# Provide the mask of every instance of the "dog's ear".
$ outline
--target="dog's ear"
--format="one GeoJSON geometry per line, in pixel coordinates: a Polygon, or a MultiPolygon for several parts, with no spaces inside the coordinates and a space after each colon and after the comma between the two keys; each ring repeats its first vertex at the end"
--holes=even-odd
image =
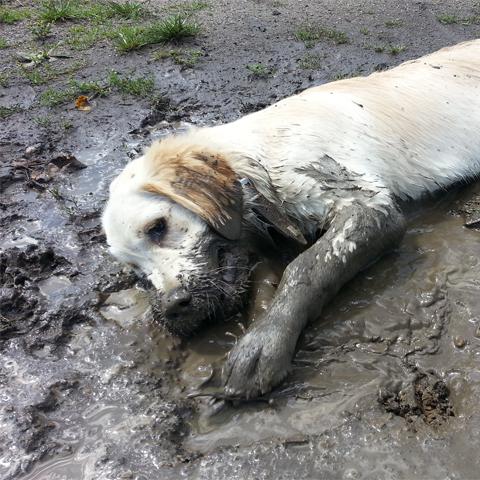
{"type": "Polygon", "coordinates": [[[240,237],[243,211],[241,186],[234,172],[223,155],[205,149],[182,145],[181,138],[176,141],[164,141],[153,145],[145,154],[147,164],[151,170],[149,174],[150,181],[144,185],[143,189],[148,192],[163,195],[198,215],[221,235],[230,240],[236,240],[240,237]]]}
{"type": "Polygon", "coordinates": [[[245,218],[249,223],[266,236],[271,239],[269,232],[272,228],[284,237],[297,242],[302,245],[306,245],[307,241],[298,227],[288,216],[282,207],[276,203],[273,203],[260,193],[250,181],[246,180],[242,180],[242,185],[247,201],[246,210],[249,210],[245,218]]]}

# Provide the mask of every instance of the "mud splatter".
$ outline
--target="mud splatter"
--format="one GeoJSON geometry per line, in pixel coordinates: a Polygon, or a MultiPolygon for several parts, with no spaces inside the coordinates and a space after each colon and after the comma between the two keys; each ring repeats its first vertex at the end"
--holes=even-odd
{"type": "Polygon", "coordinates": [[[405,418],[408,422],[414,423],[419,417],[426,423],[434,427],[441,425],[447,421],[449,417],[454,416],[454,411],[449,398],[449,390],[445,383],[433,374],[417,374],[412,384],[408,385],[396,390],[389,388],[382,390],[379,395],[379,401],[386,411],[405,418]]]}

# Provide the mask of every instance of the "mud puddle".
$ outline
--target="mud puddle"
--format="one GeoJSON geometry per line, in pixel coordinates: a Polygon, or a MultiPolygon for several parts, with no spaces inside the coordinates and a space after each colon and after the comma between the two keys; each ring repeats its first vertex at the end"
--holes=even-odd
{"type": "MultiPolygon", "coordinates": [[[[476,408],[480,385],[478,358],[480,351],[479,259],[480,233],[463,228],[463,218],[449,214],[461,200],[451,197],[413,216],[407,234],[399,249],[381,260],[345,287],[320,318],[308,328],[299,346],[293,369],[286,382],[269,396],[270,400],[237,405],[225,405],[215,414],[209,398],[195,395],[217,390],[214,378],[225,355],[248,320],[246,316],[211,328],[195,338],[181,344],[166,335],[151,321],[144,293],[136,287],[109,294],[99,311],[107,321],[122,327],[117,339],[115,361],[104,360],[103,382],[125,370],[141,369],[154,377],[165,375],[165,367],[172,370],[174,379],[169,384],[168,399],[193,396],[189,404],[190,413],[184,417],[186,436],[177,438],[187,462],[167,465],[149,456],[149,468],[167,478],[243,478],[261,473],[263,478],[325,478],[410,478],[412,470],[425,478],[475,478],[477,465],[458,460],[460,455],[477,458],[480,415],[476,408]],[[143,342],[148,337],[148,350],[142,364],[128,360],[130,350],[143,342]]],[[[100,401],[81,410],[82,428],[89,434],[73,443],[71,455],[57,456],[35,468],[25,479],[61,478],[78,479],[97,478],[100,456],[91,446],[120,434],[125,427],[142,429],[142,419],[134,419],[122,403],[113,401],[107,403],[100,401]]],[[[256,273],[256,304],[249,310],[248,317],[259,315],[268,304],[278,278],[278,265],[267,265],[256,273]]],[[[460,198],[471,198],[477,186],[459,194],[460,198]]],[[[133,478],[144,478],[131,471],[133,478]]]]}
{"type": "MultiPolygon", "coordinates": [[[[480,446],[476,434],[480,425],[478,360],[480,348],[479,289],[479,231],[465,228],[460,214],[480,190],[479,184],[412,213],[409,229],[399,249],[378,262],[347,285],[302,338],[291,373],[284,384],[262,401],[235,405],[212,405],[210,395],[219,389],[218,374],[224,357],[249,321],[266,309],[281,272],[281,264],[261,265],[253,293],[257,300],[245,315],[209,329],[186,343],[170,337],[151,319],[144,293],[110,258],[103,243],[98,217],[107,182],[123,165],[114,159],[121,154],[124,161],[140,149],[145,140],[130,136],[119,145],[100,147],[96,164],[80,152],[79,159],[89,167],[64,177],[58,188],[62,198],[75,198],[75,202],[61,202],[44,192],[24,192],[18,184],[8,187],[8,198],[20,213],[29,211],[30,221],[12,217],[2,235],[2,311],[8,312],[3,321],[1,428],[7,439],[0,451],[0,474],[6,478],[44,479],[193,478],[379,478],[411,478],[413,471],[425,477],[475,478],[477,464],[457,460],[463,456],[474,459],[480,446]]],[[[158,130],[152,137],[163,135],[166,130],[158,130]]]]}
{"type": "MultiPolygon", "coordinates": [[[[107,254],[99,218],[111,178],[153,138],[183,127],[183,120],[197,125],[231,120],[305,88],[334,79],[373,72],[479,35],[478,8],[471,2],[333,2],[253,1],[192,2],[206,7],[195,14],[202,28],[200,36],[174,48],[186,53],[199,49],[198,62],[190,68],[176,64],[173,56],[155,60],[158,46],[120,55],[107,39],[80,50],[67,47],[72,28],[92,29],[94,25],[68,21],[55,24],[47,41],[34,40],[31,31],[33,18],[0,26],[0,36],[8,45],[2,48],[0,120],[0,473],[2,479],[102,480],[135,479],[345,479],[478,478],[480,441],[479,310],[479,232],[465,229],[461,217],[449,214],[451,208],[466,215],[475,228],[479,199],[471,188],[414,216],[401,247],[352,281],[303,335],[292,371],[286,382],[261,403],[212,406],[208,395],[218,390],[218,372],[225,354],[250,318],[261,313],[272,293],[275,278],[264,271],[257,305],[245,316],[210,329],[185,343],[166,335],[150,318],[142,290],[107,254]],[[76,111],[70,101],[46,108],[40,101],[48,90],[64,92],[70,73],[75,81],[102,82],[113,68],[124,78],[154,78],[155,92],[171,106],[149,113],[149,99],[112,92],[94,100],[91,113],[76,111]],[[59,43],[70,58],[57,61],[56,77],[39,84],[44,64],[35,68],[36,78],[18,68],[18,52],[37,52],[59,43]],[[306,46],[294,33],[307,24],[347,35],[348,42],[337,44],[327,38],[306,46]],[[88,168],[68,171],[50,166],[53,158],[71,153],[88,168]],[[251,75],[263,67],[267,77],[251,75]],[[78,72],[62,73],[76,65],[78,72]],[[457,204],[457,196],[471,202],[457,204]]],[[[160,15],[176,2],[152,1],[147,4],[160,15]]],[[[35,8],[38,2],[5,1],[5,8],[35,8]]]]}

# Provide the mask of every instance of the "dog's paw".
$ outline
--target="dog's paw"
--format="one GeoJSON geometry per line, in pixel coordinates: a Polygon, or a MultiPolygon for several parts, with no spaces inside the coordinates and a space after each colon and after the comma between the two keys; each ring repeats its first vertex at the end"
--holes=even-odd
{"type": "Polygon", "coordinates": [[[268,329],[260,331],[253,329],[245,334],[231,350],[223,368],[222,375],[225,386],[225,394],[230,397],[251,399],[266,393],[283,380],[288,372],[291,362],[293,350],[290,339],[268,329]]]}

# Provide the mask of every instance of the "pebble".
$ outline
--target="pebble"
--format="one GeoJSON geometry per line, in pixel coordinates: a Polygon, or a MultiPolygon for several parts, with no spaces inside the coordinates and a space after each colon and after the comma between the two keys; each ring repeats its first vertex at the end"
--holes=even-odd
{"type": "Polygon", "coordinates": [[[464,337],[460,336],[456,336],[453,338],[453,342],[456,348],[464,348],[467,342],[466,341],[464,337]]]}

